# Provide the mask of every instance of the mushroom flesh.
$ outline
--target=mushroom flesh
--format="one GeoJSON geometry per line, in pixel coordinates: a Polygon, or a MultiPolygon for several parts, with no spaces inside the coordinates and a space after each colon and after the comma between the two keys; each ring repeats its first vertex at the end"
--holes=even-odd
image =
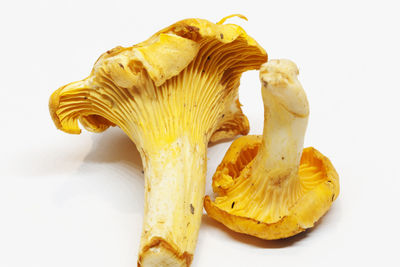
{"type": "Polygon", "coordinates": [[[117,47],[102,54],[95,64],[90,75],[85,79],[65,85],[52,94],[49,105],[51,116],[56,126],[67,133],[80,134],[78,122],[89,131],[102,132],[110,126],[119,126],[136,145],[141,156],[145,174],[145,202],[143,226],[138,263],[139,266],[189,266],[192,260],[202,215],[206,172],[206,150],[208,142],[247,133],[249,129],[247,118],[243,115],[238,98],[238,88],[241,75],[244,71],[258,69],[267,59],[267,53],[240,27],[233,24],[214,23],[201,19],[186,19],[178,22],[158,32],[145,41],[131,47],[117,47]]]}
{"type": "Polygon", "coordinates": [[[328,158],[312,147],[303,149],[304,138],[309,114],[309,106],[306,95],[297,77],[298,73],[298,68],[292,61],[282,59],[269,61],[260,68],[260,76],[264,106],[264,128],[262,136],[243,136],[233,142],[213,177],[213,190],[218,195],[213,202],[208,195],[205,199],[205,208],[209,216],[221,222],[232,230],[266,239],[278,239],[292,236],[313,226],[328,210],[339,193],[339,184],[338,175],[328,158]]]}

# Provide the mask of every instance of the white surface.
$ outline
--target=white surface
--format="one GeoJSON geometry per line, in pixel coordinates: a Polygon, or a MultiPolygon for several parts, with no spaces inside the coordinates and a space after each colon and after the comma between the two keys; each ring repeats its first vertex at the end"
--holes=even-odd
{"type": "MultiPolygon", "coordinates": [[[[398,266],[400,170],[399,67],[400,54],[398,1],[289,1],[201,1],[192,2],[114,1],[3,1],[0,8],[1,38],[0,131],[0,267],[91,267],[135,267],[141,228],[144,192],[140,158],[133,144],[119,129],[111,129],[100,135],[83,132],[80,136],[69,135],[55,129],[49,115],[47,105],[50,94],[60,86],[88,75],[94,62],[101,53],[117,45],[128,46],[144,40],[159,29],[183,18],[200,17],[214,21],[233,13],[241,13],[250,18],[248,22],[235,18],[228,22],[238,23],[268,51],[270,58],[290,58],[300,67],[300,79],[308,95],[311,112],[305,144],[314,146],[330,158],[340,175],[341,193],[329,212],[313,230],[284,241],[265,241],[231,232],[204,215],[193,266],[331,266],[364,265],[398,266]]],[[[262,133],[263,111],[257,71],[243,75],[240,91],[241,102],[251,124],[251,133],[262,133]]],[[[226,142],[209,148],[207,193],[211,193],[210,179],[230,143],[226,142]]]]}

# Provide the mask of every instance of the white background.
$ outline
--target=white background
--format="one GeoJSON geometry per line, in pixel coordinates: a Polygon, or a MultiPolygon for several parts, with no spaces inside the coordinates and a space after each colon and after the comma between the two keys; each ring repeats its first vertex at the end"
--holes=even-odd
{"type": "MultiPolygon", "coordinates": [[[[205,1],[43,1],[2,1],[0,8],[0,46],[1,50],[0,81],[0,267],[131,267],[136,265],[143,210],[144,186],[140,157],[134,145],[117,127],[96,135],[85,131],[80,135],[69,135],[55,129],[48,111],[48,98],[59,86],[87,77],[98,55],[117,45],[129,46],[144,40],[160,29],[184,18],[197,17],[216,22],[226,15],[240,12],[248,17],[248,22],[235,18],[227,22],[239,24],[267,50],[270,58],[290,58],[300,67],[300,79],[308,95],[311,111],[305,145],[315,147],[330,158],[340,175],[341,194],[331,209],[313,229],[287,240],[266,241],[232,232],[204,215],[193,266],[361,266],[399,266],[400,211],[399,130],[400,25],[398,1],[205,1]]],[[[263,110],[257,71],[243,74],[240,96],[244,111],[250,121],[252,134],[261,134],[263,124],[263,110]]],[[[207,194],[211,193],[211,177],[231,142],[209,146],[207,194]]]]}

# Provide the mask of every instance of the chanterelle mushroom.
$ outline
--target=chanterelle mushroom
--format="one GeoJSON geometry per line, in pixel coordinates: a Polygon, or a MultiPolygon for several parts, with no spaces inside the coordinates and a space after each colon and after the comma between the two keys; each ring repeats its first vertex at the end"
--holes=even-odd
{"type": "Polygon", "coordinates": [[[117,125],[134,141],[141,155],[145,172],[145,199],[144,218],[138,264],[142,266],[187,266],[191,263],[199,229],[202,213],[206,171],[206,146],[210,140],[214,141],[248,132],[248,121],[241,111],[237,91],[241,74],[245,71],[259,68],[267,59],[266,53],[241,27],[231,24],[213,23],[200,19],[188,19],[176,23],[160,31],[145,41],[131,47],[116,47],[100,56],[89,77],[63,86],[53,93],[50,99],[50,112],[56,126],[65,132],[79,134],[78,120],[88,131],[101,132],[111,126],[117,125]]]}
{"type": "Polygon", "coordinates": [[[297,66],[289,60],[272,60],[262,65],[260,75],[265,114],[263,136],[244,136],[235,140],[229,149],[213,177],[213,190],[219,195],[213,203],[208,195],[205,199],[205,208],[209,216],[219,221],[234,231],[248,234],[265,239],[277,239],[292,236],[311,227],[330,207],[339,194],[339,183],[337,173],[329,160],[315,149],[311,147],[303,149],[303,144],[309,113],[309,107],[305,92],[297,78],[298,72],[297,66]]]}

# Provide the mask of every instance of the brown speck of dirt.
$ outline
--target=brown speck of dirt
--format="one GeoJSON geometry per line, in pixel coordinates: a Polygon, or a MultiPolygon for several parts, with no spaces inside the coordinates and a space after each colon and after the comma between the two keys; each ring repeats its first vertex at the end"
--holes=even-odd
{"type": "Polygon", "coordinates": [[[222,39],[224,39],[224,36],[221,32],[220,37],[222,39]]]}
{"type": "Polygon", "coordinates": [[[222,114],[222,118],[224,118],[225,114],[222,114]]]}
{"type": "Polygon", "coordinates": [[[124,69],[124,66],[120,63],[118,63],[121,68],[124,69]]]}
{"type": "Polygon", "coordinates": [[[197,27],[188,25],[187,27],[186,27],[189,32],[198,32],[200,29],[197,27]]]}
{"type": "Polygon", "coordinates": [[[281,159],[284,160],[286,158],[282,156],[281,159]]]}
{"type": "Polygon", "coordinates": [[[271,180],[271,184],[274,186],[281,186],[282,183],[290,177],[291,172],[289,171],[286,172],[279,175],[274,176],[271,180]]]}
{"type": "Polygon", "coordinates": [[[179,27],[175,28],[175,32],[182,37],[187,38],[192,40],[196,40],[199,39],[199,30],[201,30],[197,27],[189,25],[187,25],[183,27],[179,27]]]}
{"type": "Polygon", "coordinates": [[[194,214],[194,207],[191,203],[190,205],[190,208],[191,214],[194,214]]]}
{"type": "Polygon", "coordinates": [[[231,207],[233,210],[235,203],[235,201],[233,201],[231,207]]]}
{"type": "Polygon", "coordinates": [[[208,55],[207,60],[210,60],[211,58],[211,56],[209,56],[208,55]]]}

